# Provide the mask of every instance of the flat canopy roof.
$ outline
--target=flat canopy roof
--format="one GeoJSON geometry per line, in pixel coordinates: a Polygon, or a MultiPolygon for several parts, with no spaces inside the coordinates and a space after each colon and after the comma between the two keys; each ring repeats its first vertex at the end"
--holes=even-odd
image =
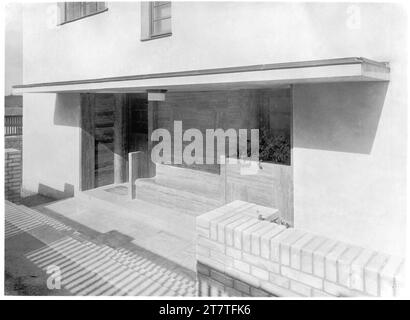
{"type": "Polygon", "coordinates": [[[17,85],[13,87],[13,94],[30,93],[61,92],[144,92],[150,89],[165,89],[169,91],[202,90],[215,90],[237,88],[261,88],[301,83],[314,83],[360,81],[388,81],[390,70],[387,63],[374,61],[359,57],[321,60],[268,64],[233,67],[147,74],[116,77],[76,80],[40,83],[17,85]]]}

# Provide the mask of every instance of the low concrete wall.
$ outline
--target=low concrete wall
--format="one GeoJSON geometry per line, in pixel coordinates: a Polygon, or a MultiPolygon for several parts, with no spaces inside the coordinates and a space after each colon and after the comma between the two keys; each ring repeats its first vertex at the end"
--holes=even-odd
{"type": "Polygon", "coordinates": [[[196,221],[198,274],[202,295],[209,295],[212,287],[222,295],[275,296],[330,296],[334,297],[363,296],[397,296],[401,294],[404,284],[404,258],[394,256],[355,246],[298,229],[284,227],[267,221],[259,220],[258,215],[268,209],[241,201],[234,201],[227,205],[197,217],[196,221]]]}
{"type": "Polygon", "coordinates": [[[256,169],[252,174],[242,174],[243,168],[239,161],[237,164],[229,164],[230,158],[226,165],[226,197],[227,203],[236,200],[240,200],[252,202],[260,205],[279,209],[281,217],[292,224],[293,222],[293,170],[292,166],[269,163],[257,162],[251,162],[256,169]]]}
{"type": "Polygon", "coordinates": [[[21,193],[22,171],[22,162],[21,151],[16,149],[5,149],[5,199],[17,203],[19,203],[21,199],[21,193]]]}

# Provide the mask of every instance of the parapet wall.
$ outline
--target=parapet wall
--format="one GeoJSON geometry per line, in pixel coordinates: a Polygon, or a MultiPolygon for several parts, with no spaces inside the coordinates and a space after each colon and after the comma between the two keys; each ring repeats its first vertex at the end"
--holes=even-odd
{"type": "Polygon", "coordinates": [[[323,237],[294,228],[289,228],[258,218],[262,213],[269,216],[269,208],[259,206],[242,201],[234,201],[227,205],[196,217],[198,274],[200,295],[257,296],[302,296],[306,297],[315,296],[345,297],[358,296],[398,296],[403,291],[405,266],[403,258],[389,255],[323,237]]]}

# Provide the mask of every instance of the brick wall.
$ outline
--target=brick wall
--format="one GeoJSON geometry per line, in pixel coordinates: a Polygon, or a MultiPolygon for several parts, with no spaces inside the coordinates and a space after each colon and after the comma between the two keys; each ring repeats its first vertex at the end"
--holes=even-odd
{"type": "Polygon", "coordinates": [[[22,162],[21,151],[16,149],[5,149],[5,199],[16,203],[20,203],[21,193],[20,195],[21,190],[22,176],[22,162]]]}
{"type": "Polygon", "coordinates": [[[315,235],[298,229],[288,228],[266,221],[258,220],[258,213],[269,209],[240,201],[234,201],[227,205],[197,217],[196,222],[199,291],[201,295],[260,296],[329,296],[333,297],[352,296],[398,296],[403,291],[404,279],[404,259],[315,235]]]}

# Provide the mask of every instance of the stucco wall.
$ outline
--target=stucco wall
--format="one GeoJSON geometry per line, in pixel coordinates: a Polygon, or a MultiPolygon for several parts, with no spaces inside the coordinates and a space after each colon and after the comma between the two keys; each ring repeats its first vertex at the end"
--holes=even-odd
{"type": "Polygon", "coordinates": [[[140,42],[140,2],[107,2],[109,11],[57,27],[55,3],[38,3],[24,4],[24,83],[105,77],[210,68],[357,56],[361,56],[382,61],[391,61],[391,51],[400,50],[404,54],[405,43],[393,44],[390,40],[391,35],[402,36],[406,29],[403,25],[404,11],[399,5],[379,4],[333,4],[253,2],[172,2],[172,37],[140,42]],[[360,25],[356,24],[352,14],[357,6],[360,10],[360,25]]]}
{"type": "Polygon", "coordinates": [[[23,158],[23,191],[25,196],[38,192],[56,198],[72,196],[79,186],[79,153],[80,131],[79,127],[80,113],[80,94],[24,94],[23,101],[24,105],[23,112],[23,139],[24,143],[23,158]]]}
{"type": "Polygon", "coordinates": [[[387,83],[347,83],[342,84],[300,85],[294,87],[293,99],[294,103],[294,199],[295,227],[305,229],[348,242],[396,254],[404,253],[405,229],[405,163],[406,135],[405,116],[399,116],[406,114],[405,105],[399,99],[402,95],[392,83],[390,88],[387,83]]]}

